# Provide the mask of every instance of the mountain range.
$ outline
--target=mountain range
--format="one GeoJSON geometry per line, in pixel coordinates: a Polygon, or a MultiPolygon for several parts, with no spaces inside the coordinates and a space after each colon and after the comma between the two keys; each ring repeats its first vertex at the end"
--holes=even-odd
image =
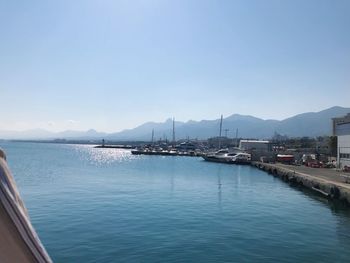
{"type": "MultiPolygon", "coordinates": [[[[262,139],[271,138],[276,132],[290,137],[301,137],[306,136],[313,137],[327,135],[331,135],[332,131],[332,118],[336,117],[343,116],[350,112],[350,108],[336,106],[317,112],[312,112],[304,113],[282,120],[266,120],[246,115],[234,114],[223,119],[223,136],[227,134],[228,137],[235,137],[238,130],[238,137],[262,139]]],[[[172,138],[172,119],[168,119],[164,122],[148,122],[134,128],[114,133],[108,133],[98,132],[92,129],[87,131],[71,131],[71,130],[55,133],[40,129],[24,131],[0,131],[0,139],[78,139],[82,140],[101,139],[120,141],[133,140],[151,140],[151,134],[154,129],[154,138],[159,139],[172,138]]],[[[204,139],[217,136],[219,135],[219,130],[220,118],[213,120],[208,120],[181,122],[175,121],[176,139],[188,138],[193,138],[204,139]]]]}

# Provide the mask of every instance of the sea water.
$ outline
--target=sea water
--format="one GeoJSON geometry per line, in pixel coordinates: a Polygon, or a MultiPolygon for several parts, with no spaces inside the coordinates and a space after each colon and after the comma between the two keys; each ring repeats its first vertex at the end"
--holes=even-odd
{"type": "Polygon", "coordinates": [[[31,220],[43,243],[54,262],[222,262],[350,262],[350,209],[328,201],[314,194],[300,190],[253,167],[210,163],[196,157],[148,156],[133,156],[129,150],[113,149],[98,149],[88,145],[70,145],[42,143],[0,142],[0,146],[6,150],[9,165],[13,173],[22,197],[29,212],[31,220]]]}

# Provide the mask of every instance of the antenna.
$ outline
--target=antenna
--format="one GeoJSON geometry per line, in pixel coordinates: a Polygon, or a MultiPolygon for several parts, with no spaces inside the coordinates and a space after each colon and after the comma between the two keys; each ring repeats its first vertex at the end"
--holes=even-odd
{"type": "Polygon", "coordinates": [[[153,146],[154,140],[154,129],[152,129],[152,139],[151,140],[153,146]]]}

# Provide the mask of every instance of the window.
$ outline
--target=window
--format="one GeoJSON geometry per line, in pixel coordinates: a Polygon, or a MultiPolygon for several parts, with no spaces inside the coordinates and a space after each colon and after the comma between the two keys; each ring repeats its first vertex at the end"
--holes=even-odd
{"type": "Polygon", "coordinates": [[[340,153],[340,158],[349,159],[350,159],[350,154],[348,153],[340,153]]]}

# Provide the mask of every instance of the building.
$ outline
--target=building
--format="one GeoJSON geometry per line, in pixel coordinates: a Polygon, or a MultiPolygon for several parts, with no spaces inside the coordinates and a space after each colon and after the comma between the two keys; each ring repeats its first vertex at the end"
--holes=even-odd
{"type": "Polygon", "coordinates": [[[337,161],[338,167],[342,169],[345,168],[350,167],[350,114],[349,112],[346,116],[337,118],[333,118],[333,135],[338,137],[337,138],[337,161]]]}
{"type": "Polygon", "coordinates": [[[269,141],[251,140],[240,140],[239,147],[242,150],[249,150],[266,151],[270,151],[271,145],[269,141]]]}

